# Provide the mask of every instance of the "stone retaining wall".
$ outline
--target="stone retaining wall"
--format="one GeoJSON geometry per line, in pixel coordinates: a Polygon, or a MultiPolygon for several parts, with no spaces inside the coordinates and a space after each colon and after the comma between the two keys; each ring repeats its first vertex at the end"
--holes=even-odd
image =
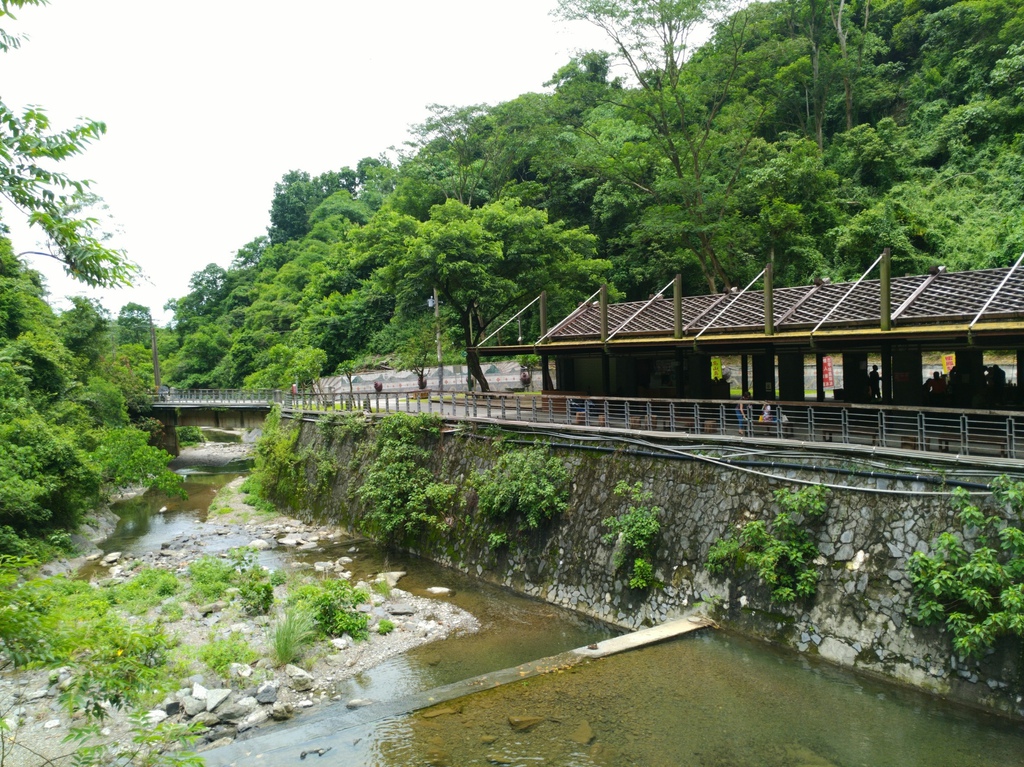
{"type": "MultiPolygon", "coordinates": [[[[445,534],[428,534],[408,543],[409,549],[427,558],[512,589],[632,630],[699,610],[707,612],[727,628],[954,699],[1023,717],[1021,642],[1007,639],[980,661],[958,659],[952,653],[949,637],[941,630],[913,625],[907,563],[911,552],[927,550],[930,541],[950,526],[954,516],[938,486],[878,479],[836,476],[828,471],[791,470],[782,478],[705,463],[615,451],[555,447],[569,469],[573,484],[568,512],[539,532],[521,535],[509,550],[491,551],[487,545],[488,523],[477,517],[475,495],[467,480],[494,462],[498,450],[488,438],[469,433],[443,435],[432,454],[437,478],[462,486],[463,507],[446,520],[445,534]],[[817,542],[821,576],[816,597],[811,602],[780,606],[770,603],[768,589],[751,576],[713,577],[703,567],[710,545],[745,520],[773,517],[778,508],[772,492],[796,479],[855,486],[861,489],[833,491],[817,542]],[[629,589],[627,577],[613,566],[613,546],[602,542],[603,519],[626,510],[624,501],[612,492],[618,481],[641,482],[664,512],[654,574],[664,586],[641,591],[629,589]]],[[[365,468],[356,445],[349,439],[332,447],[340,468],[328,499],[323,497],[319,513],[347,526],[357,526],[362,510],[354,494],[365,468]]],[[[305,422],[299,442],[308,445],[323,438],[314,425],[305,422]]]]}

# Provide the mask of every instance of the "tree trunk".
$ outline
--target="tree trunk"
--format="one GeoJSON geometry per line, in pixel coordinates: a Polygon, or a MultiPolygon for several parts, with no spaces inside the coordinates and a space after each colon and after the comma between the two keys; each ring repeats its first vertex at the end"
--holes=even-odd
{"type": "Polygon", "coordinates": [[[481,366],[478,351],[474,348],[467,348],[467,365],[471,375],[475,378],[479,385],[481,393],[490,391],[489,385],[484,374],[481,366]]]}

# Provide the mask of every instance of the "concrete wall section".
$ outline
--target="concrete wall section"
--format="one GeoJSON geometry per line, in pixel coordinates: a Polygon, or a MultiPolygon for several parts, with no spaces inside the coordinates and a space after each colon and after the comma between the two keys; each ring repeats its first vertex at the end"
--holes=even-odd
{"type": "MultiPolygon", "coordinates": [[[[825,518],[816,528],[820,579],[817,596],[804,603],[772,605],[767,587],[748,571],[725,577],[710,577],[704,565],[710,545],[745,521],[772,518],[778,509],[772,491],[792,485],[791,480],[834,481],[828,470],[792,470],[784,477],[772,478],[706,463],[631,454],[620,449],[608,451],[556,448],[572,474],[571,510],[539,532],[517,534],[513,549],[489,550],[486,537],[494,528],[478,517],[468,479],[494,462],[498,448],[481,435],[445,435],[434,450],[434,470],[441,479],[463,486],[464,506],[446,520],[449,529],[408,542],[416,553],[471,574],[630,629],[654,624],[692,612],[698,601],[728,628],[969,703],[1024,717],[1020,641],[1006,640],[981,661],[956,659],[944,631],[913,624],[911,587],[906,568],[909,557],[951,526],[953,514],[938,487],[917,483],[853,477],[841,479],[862,489],[833,492],[825,518]],[[625,511],[624,501],[612,492],[618,481],[642,482],[662,509],[662,531],[654,568],[663,586],[642,591],[628,588],[628,574],[614,567],[614,546],[604,542],[602,519],[625,511]]],[[[366,468],[350,440],[337,447],[338,477],[320,512],[346,526],[357,525],[362,511],[354,493],[366,468]]],[[[320,439],[314,424],[303,424],[302,441],[308,444],[320,439]]]]}

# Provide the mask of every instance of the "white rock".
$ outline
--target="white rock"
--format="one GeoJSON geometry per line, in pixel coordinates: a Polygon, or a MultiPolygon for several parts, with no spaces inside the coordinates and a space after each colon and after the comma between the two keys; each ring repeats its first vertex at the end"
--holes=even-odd
{"type": "Polygon", "coordinates": [[[366,699],[351,699],[346,704],[347,709],[355,709],[364,707],[372,704],[373,701],[366,699]]]}
{"type": "Polygon", "coordinates": [[[118,561],[122,555],[122,552],[118,551],[109,553],[103,557],[102,564],[107,565],[111,565],[118,561]]]}
{"type": "Polygon", "coordinates": [[[60,726],[60,720],[55,719],[53,720],[49,720],[43,724],[44,729],[53,729],[60,726]]]}
{"type": "Polygon", "coordinates": [[[146,723],[152,726],[156,725],[168,718],[166,711],[159,709],[149,710],[145,715],[146,723]]]}
{"type": "Polygon", "coordinates": [[[191,694],[192,697],[198,700],[207,700],[208,689],[196,682],[193,686],[191,694]]]}
{"type": "Polygon", "coordinates": [[[444,596],[451,595],[452,591],[451,589],[444,587],[430,587],[426,589],[427,593],[434,595],[440,596],[444,596]]]}
{"type": "Polygon", "coordinates": [[[270,544],[268,541],[261,539],[255,539],[247,544],[248,548],[256,550],[266,550],[270,548],[270,544]]]}
{"type": "Polygon", "coordinates": [[[207,691],[206,704],[206,710],[212,712],[231,695],[231,690],[222,688],[212,689],[207,691]]]}

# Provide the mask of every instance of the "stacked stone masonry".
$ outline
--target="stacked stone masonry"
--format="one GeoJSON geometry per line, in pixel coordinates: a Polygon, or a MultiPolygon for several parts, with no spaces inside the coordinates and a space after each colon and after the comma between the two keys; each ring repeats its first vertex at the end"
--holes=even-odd
{"type": "MultiPolygon", "coordinates": [[[[438,440],[432,456],[437,479],[461,486],[462,507],[447,518],[447,530],[407,541],[408,550],[464,572],[630,630],[700,611],[710,614],[725,628],[965,703],[1024,718],[1024,673],[1021,642],[1007,639],[979,661],[955,657],[947,634],[938,628],[915,625],[907,563],[913,551],[926,551],[931,541],[950,528],[955,516],[936,485],[844,476],[840,481],[828,471],[794,470],[775,478],[712,464],[570,448],[555,448],[573,477],[569,511],[538,532],[521,534],[512,547],[494,552],[486,545],[490,524],[477,515],[470,477],[494,464],[499,450],[493,441],[476,434],[447,434],[438,440]],[[768,589],[750,573],[711,577],[704,565],[710,545],[748,519],[771,519],[778,509],[772,491],[795,486],[794,479],[848,485],[859,489],[832,491],[818,541],[820,580],[814,599],[789,605],[771,604],[768,589]],[[602,542],[602,519],[624,511],[624,501],[612,492],[618,481],[641,482],[663,510],[655,573],[662,586],[640,591],[629,588],[627,574],[614,568],[614,546],[602,542]]],[[[340,469],[329,497],[320,498],[319,509],[298,510],[356,528],[363,510],[355,494],[365,468],[357,445],[348,440],[334,445],[340,469]]],[[[311,444],[321,439],[312,423],[303,423],[300,443],[311,444]]]]}

